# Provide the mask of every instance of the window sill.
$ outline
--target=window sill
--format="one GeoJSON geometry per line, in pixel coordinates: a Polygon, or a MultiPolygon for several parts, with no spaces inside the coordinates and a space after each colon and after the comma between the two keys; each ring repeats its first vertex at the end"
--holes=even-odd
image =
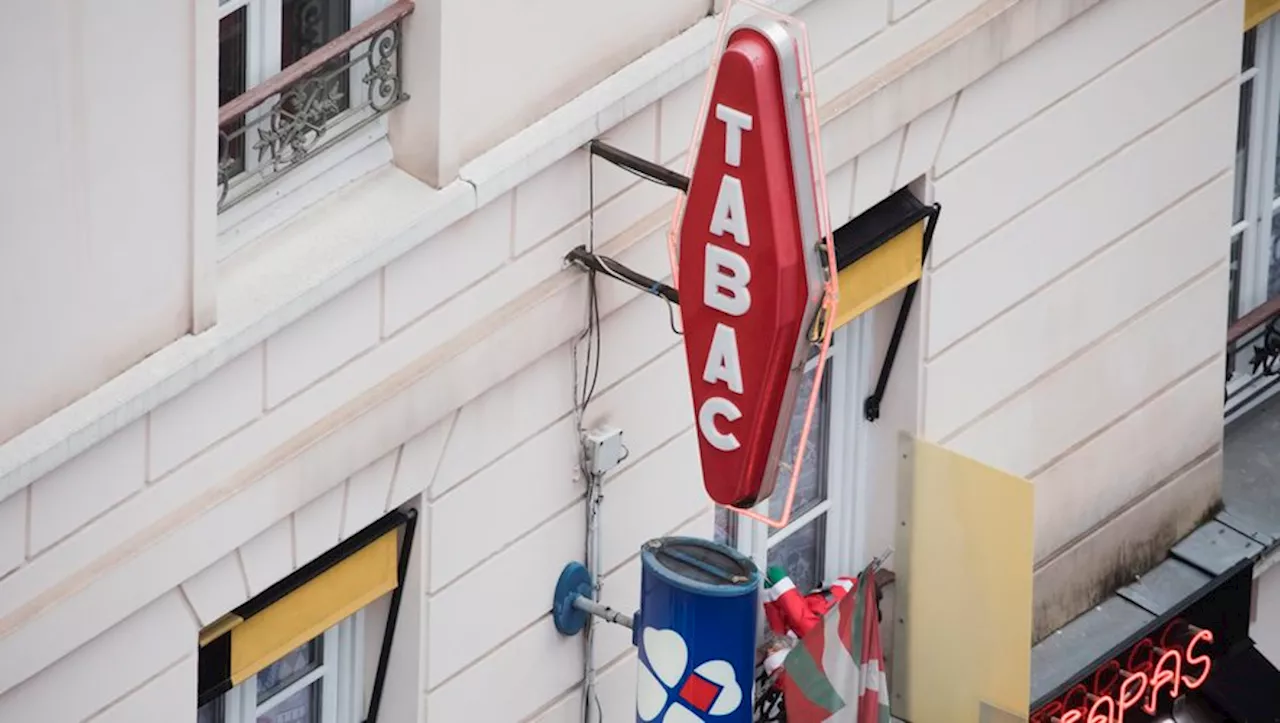
{"type": "Polygon", "coordinates": [[[286,224],[320,201],[381,168],[391,166],[392,156],[390,144],[387,139],[387,125],[385,117],[376,120],[299,167],[293,172],[277,179],[259,192],[221,213],[218,218],[217,259],[221,262],[253,242],[286,224]]]}
{"type": "Polygon", "coordinates": [[[459,181],[438,191],[393,166],[386,166],[344,187],[291,220],[225,260],[219,267],[218,325],[239,328],[276,313],[262,310],[282,310],[310,298],[318,299],[308,310],[335,296],[468,213],[475,207],[469,185],[459,181]]]}

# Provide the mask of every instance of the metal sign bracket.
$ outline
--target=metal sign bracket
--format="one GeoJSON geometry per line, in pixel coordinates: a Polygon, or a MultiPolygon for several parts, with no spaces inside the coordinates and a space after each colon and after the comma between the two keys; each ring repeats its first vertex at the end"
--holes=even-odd
{"type": "MultiPolygon", "coordinates": [[[[597,254],[583,246],[577,246],[565,256],[567,262],[589,272],[598,273],[638,288],[652,295],[662,298],[672,304],[679,304],[678,292],[674,287],[637,272],[609,257],[597,254]]],[[[689,178],[656,163],[644,159],[598,140],[592,140],[587,146],[592,157],[598,157],[635,175],[643,180],[673,188],[683,193],[688,192],[689,178]]]]}
{"type": "Polygon", "coordinates": [[[565,566],[559,577],[555,588],[552,611],[553,621],[557,629],[562,635],[571,636],[577,635],[585,628],[588,618],[593,615],[611,623],[634,629],[634,617],[613,609],[592,599],[593,587],[591,574],[581,563],[571,562],[565,566]]]}

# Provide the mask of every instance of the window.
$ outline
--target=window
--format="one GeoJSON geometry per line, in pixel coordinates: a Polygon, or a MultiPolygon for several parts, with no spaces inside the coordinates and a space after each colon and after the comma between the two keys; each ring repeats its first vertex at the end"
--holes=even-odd
{"type": "Polygon", "coordinates": [[[1240,76],[1232,224],[1230,231],[1228,323],[1237,327],[1229,335],[1224,416],[1228,424],[1280,391],[1280,384],[1265,374],[1265,368],[1254,369],[1256,352],[1280,301],[1280,16],[1274,16],[1247,30],[1243,38],[1240,76]]]}
{"type": "Polygon", "coordinates": [[[197,723],[358,723],[362,720],[363,692],[363,610],[291,651],[242,683],[198,710],[197,723]]]}
{"type": "MultiPolygon", "coordinates": [[[[856,573],[853,567],[861,562],[856,542],[855,501],[859,485],[856,449],[863,420],[860,411],[865,389],[860,340],[866,320],[866,315],[835,331],[806,448],[789,524],[780,530],[717,507],[715,540],[734,546],[753,558],[762,571],[770,565],[782,565],[800,590],[808,591],[839,575],[856,573]]],[[[790,460],[794,460],[806,406],[816,378],[817,356],[809,360],[797,401],[784,459],[787,463],[779,472],[779,480],[769,500],[756,508],[776,519],[782,514],[791,473],[790,460]]]]}
{"type": "Polygon", "coordinates": [[[1234,321],[1268,300],[1280,295],[1280,164],[1276,161],[1280,153],[1280,18],[1273,18],[1246,32],[1243,43],[1235,172],[1235,191],[1231,235],[1231,276],[1229,306],[1230,321],[1234,321]]]}
{"type": "Polygon", "coordinates": [[[389,5],[389,0],[219,0],[219,211],[223,212],[321,151],[342,145],[348,155],[368,145],[369,139],[386,136],[382,124],[362,135],[366,143],[341,143],[405,98],[401,89],[398,54],[400,20],[414,8],[405,0],[389,5]]]}

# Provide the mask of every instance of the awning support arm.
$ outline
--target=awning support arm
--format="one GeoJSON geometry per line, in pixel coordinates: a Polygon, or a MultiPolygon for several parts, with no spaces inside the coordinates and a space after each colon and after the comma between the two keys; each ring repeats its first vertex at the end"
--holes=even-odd
{"type": "Polygon", "coordinates": [[[405,585],[416,526],[418,513],[416,509],[409,509],[402,514],[406,519],[403,529],[403,537],[397,564],[398,583],[391,595],[386,623],[372,688],[368,713],[363,723],[377,723],[384,686],[389,665],[389,660],[396,631],[398,615],[405,585]]]}
{"type": "MultiPolygon", "coordinates": [[[[919,280],[908,285],[905,291],[885,357],[873,393],[864,401],[864,415],[867,421],[874,422],[881,416],[881,405],[911,310],[919,280]]],[[[937,221],[941,211],[941,205],[934,202],[927,217],[927,225],[923,236],[921,260],[922,266],[927,259],[937,221]]]]}

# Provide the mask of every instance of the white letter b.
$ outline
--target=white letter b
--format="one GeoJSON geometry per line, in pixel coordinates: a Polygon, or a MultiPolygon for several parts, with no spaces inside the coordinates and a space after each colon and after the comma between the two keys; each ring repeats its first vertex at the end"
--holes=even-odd
{"type": "Polygon", "coordinates": [[[733,316],[742,316],[750,309],[750,295],[747,285],[750,280],[751,272],[746,260],[741,255],[731,250],[709,243],[705,245],[704,296],[704,305],[733,316]]]}

